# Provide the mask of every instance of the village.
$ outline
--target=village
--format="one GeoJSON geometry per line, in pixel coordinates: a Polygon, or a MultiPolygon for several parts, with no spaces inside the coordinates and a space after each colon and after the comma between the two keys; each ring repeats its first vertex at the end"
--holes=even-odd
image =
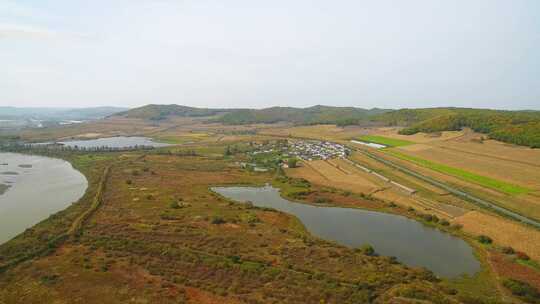
{"type": "Polygon", "coordinates": [[[326,160],[336,158],[344,158],[351,152],[348,148],[340,144],[322,141],[292,140],[278,140],[274,141],[256,142],[249,143],[253,150],[246,153],[251,161],[246,163],[241,163],[242,166],[256,171],[263,172],[267,171],[271,168],[295,166],[297,160],[307,161],[322,160],[326,160]]]}

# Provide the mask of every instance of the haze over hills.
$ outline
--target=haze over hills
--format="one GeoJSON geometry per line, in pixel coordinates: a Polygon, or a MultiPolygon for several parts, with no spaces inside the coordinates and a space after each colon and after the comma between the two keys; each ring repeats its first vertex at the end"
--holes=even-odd
{"type": "Polygon", "coordinates": [[[14,107],[8,106],[6,107],[0,107],[0,118],[5,119],[27,119],[50,120],[86,120],[99,119],[121,111],[127,110],[127,108],[103,106],[104,107],[74,108],[56,108],[40,107],[36,108],[26,107],[14,107]]]}

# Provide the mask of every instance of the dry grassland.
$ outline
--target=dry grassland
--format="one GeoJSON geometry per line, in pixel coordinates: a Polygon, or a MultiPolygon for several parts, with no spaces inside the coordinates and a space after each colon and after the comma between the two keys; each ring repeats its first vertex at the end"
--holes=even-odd
{"type": "Polygon", "coordinates": [[[492,238],[497,245],[510,246],[519,251],[524,252],[536,260],[540,260],[540,231],[526,227],[518,223],[496,216],[488,215],[477,211],[473,211],[457,218],[452,222],[462,224],[464,231],[476,235],[486,235],[492,238]]]}

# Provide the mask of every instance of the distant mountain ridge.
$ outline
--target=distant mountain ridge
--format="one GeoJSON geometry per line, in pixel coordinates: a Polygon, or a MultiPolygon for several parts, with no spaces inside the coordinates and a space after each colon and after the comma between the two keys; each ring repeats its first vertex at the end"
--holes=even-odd
{"type": "Polygon", "coordinates": [[[36,108],[28,107],[20,107],[4,106],[0,108],[0,118],[7,119],[28,119],[51,120],[92,120],[106,117],[118,112],[127,110],[127,108],[103,106],[104,107],[74,108],[46,108],[40,107],[36,108]]]}

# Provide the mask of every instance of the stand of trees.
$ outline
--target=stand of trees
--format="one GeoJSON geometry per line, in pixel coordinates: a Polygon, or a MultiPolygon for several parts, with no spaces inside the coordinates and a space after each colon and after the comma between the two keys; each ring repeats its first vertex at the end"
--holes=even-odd
{"type": "Polygon", "coordinates": [[[440,115],[415,123],[408,127],[400,131],[400,134],[410,135],[420,132],[425,132],[429,133],[434,132],[459,130],[466,127],[473,129],[474,131],[486,134],[490,138],[509,143],[526,146],[534,148],[540,148],[540,112],[536,111],[501,111],[489,110],[467,109],[456,109],[453,113],[440,115]]]}

